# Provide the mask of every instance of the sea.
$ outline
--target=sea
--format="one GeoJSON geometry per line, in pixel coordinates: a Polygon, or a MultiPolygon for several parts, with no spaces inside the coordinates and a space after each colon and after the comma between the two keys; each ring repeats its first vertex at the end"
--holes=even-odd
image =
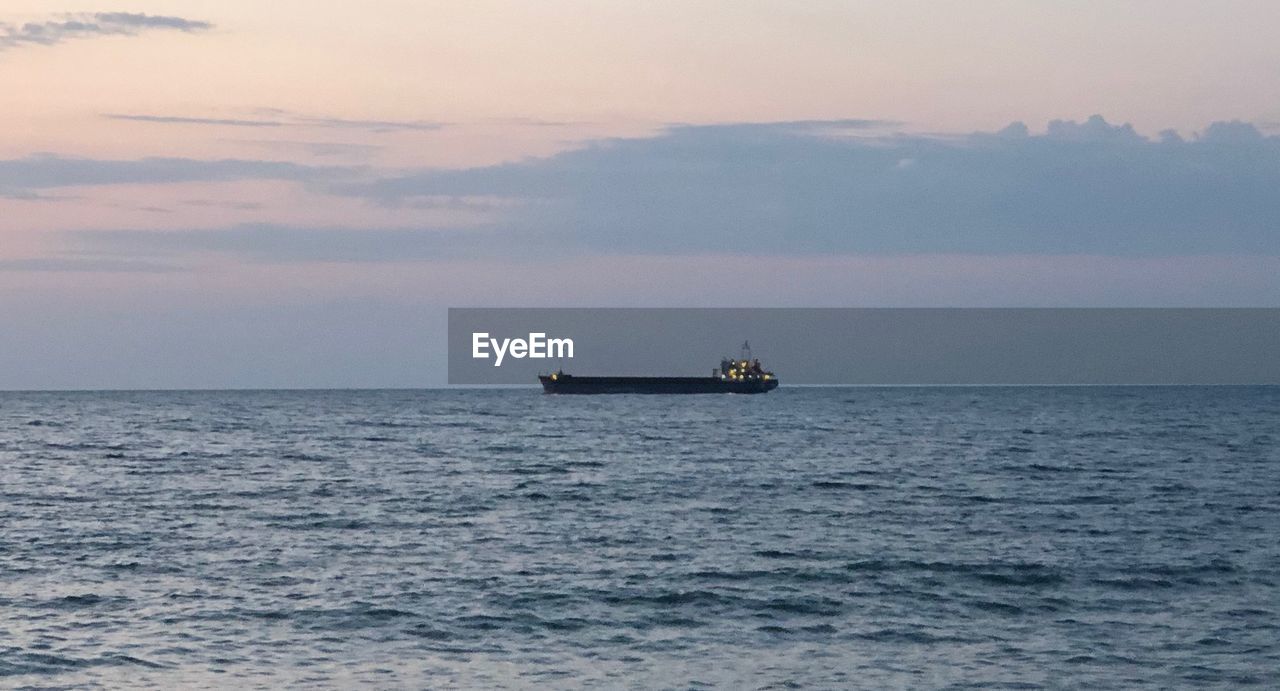
{"type": "Polygon", "coordinates": [[[762,396],[548,396],[534,390],[0,392],[0,688],[634,688],[638,689],[1280,687],[1280,387],[786,388],[762,396]]]}

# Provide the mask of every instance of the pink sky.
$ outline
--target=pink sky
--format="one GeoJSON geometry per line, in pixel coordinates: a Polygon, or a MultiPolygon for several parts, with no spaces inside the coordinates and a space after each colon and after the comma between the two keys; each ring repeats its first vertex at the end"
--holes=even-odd
{"type": "MultiPolygon", "coordinates": [[[[156,332],[170,333],[161,316],[187,310],[226,315],[259,307],[367,300],[419,311],[460,304],[1017,305],[1272,305],[1280,303],[1280,259],[1225,246],[1221,251],[1160,253],[935,251],[771,257],[590,250],[590,260],[464,255],[430,259],[275,262],[217,249],[155,252],[95,245],[82,232],[212,230],[251,227],[464,232],[540,210],[535,193],[517,201],[496,193],[413,197],[390,202],[337,189],[374,180],[523,162],[544,166],[555,155],[613,139],[661,138],[669,126],[865,119],[878,122],[853,136],[937,138],[996,131],[1018,120],[1040,134],[1051,121],[1101,113],[1151,139],[1169,128],[1192,140],[1211,123],[1238,120],[1274,134],[1280,121],[1280,4],[1266,0],[1102,2],[955,1],[847,2],[501,2],[177,0],[120,3],[8,0],[0,10],[0,88],[7,98],[0,116],[0,318],[33,335],[10,343],[8,367],[41,350],[40,334],[90,339],[125,323],[102,315],[157,315],[156,332]],[[199,173],[131,179],[133,164],[153,158],[180,159],[179,166],[234,159],[231,166],[293,164],[299,169],[267,174],[199,173]],[[53,182],[38,180],[51,159],[53,182]]],[[[335,327],[317,316],[316,333],[335,327]]],[[[101,385],[128,385],[127,375],[101,385]]]]}

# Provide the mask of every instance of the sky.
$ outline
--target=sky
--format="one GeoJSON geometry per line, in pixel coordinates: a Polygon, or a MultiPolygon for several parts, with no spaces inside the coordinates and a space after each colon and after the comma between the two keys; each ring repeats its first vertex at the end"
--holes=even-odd
{"type": "Polygon", "coordinates": [[[219,1],[105,2],[6,0],[0,14],[0,257],[0,389],[419,386],[443,384],[444,314],[448,306],[1280,306],[1280,42],[1280,5],[1269,1],[1153,1],[627,2],[219,1]]]}

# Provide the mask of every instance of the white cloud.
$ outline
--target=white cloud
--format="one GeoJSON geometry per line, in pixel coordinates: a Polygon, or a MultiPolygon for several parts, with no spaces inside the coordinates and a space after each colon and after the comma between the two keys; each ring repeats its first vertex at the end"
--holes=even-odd
{"type": "Polygon", "coordinates": [[[166,30],[190,33],[205,31],[214,28],[209,22],[173,16],[164,16],[122,12],[100,12],[67,14],[48,20],[18,24],[0,23],[0,51],[26,46],[52,45],[73,39],[107,36],[133,36],[145,31],[166,30]]]}

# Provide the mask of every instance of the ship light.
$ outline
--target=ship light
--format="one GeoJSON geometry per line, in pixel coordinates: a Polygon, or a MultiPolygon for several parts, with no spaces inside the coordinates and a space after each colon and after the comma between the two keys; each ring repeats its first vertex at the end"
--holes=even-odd
{"type": "Polygon", "coordinates": [[[555,373],[554,373],[550,375],[550,379],[554,381],[558,379],[558,375],[555,373]]]}

